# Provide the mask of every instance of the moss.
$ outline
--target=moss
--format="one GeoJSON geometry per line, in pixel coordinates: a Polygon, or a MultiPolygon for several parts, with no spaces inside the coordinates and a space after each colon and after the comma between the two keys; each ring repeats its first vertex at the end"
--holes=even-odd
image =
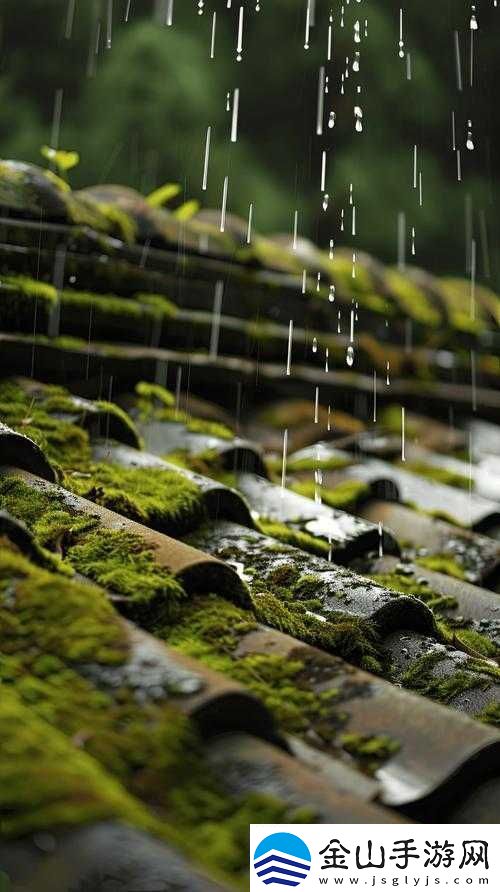
{"type": "Polygon", "coordinates": [[[110,530],[100,525],[97,519],[69,509],[58,493],[40,491],[28,486],[19,478],[9,477],[0,481],[0,505],[25,523],[42,546],[57,551],[62,557],[66,566],[77,570],[94,581],[108,586],[124,598],[121,608],[125,614],[139,620],[149,626],[160,620],[169,622],[175,614],[178,603],[183,596],[182,588],[167,570],[156,563],[152,548],[145,546],[140,538],[124,531],[110,530]]]}
{"type": "Polygon", "coordinates": [[[465,476],[438,466],[433,466],[424,462],[407,462],[402,466],[406,470],[442,484],[467,490],[469,489],[469,478],[465,476]]]}
{"type": "Polygon", "coordinates": [[[343,613],[330,613],[326,619],[310,613],[307,606],[299,601],[294,603],[292,599],[284,601],[270,591],[259,591],[260,586],[252,581],[250,585],[255,614],[259,621],[299,640],[313,645],[373,672],[382,674],[381,652],[379,638],[372,625],[366,621],[343,613]]]}
{"type": "Polygon", "coordinates": [[[41,652],[45,651],[63,660],[84,662],[91,659],[103,664],[115,664],[123,661],[126,642],[123,626],[103,594],[94,588],[83,583],[69,581],[66,577],[48,573],[8,550],[0,549],[0,591],[3,604],[0,620],[2,631],[2,648],[5,653],[15,654],[19,650],[25,650],[28,640],[33,641],[41,652]],[[15,594],[16,611],[7,605],[15,594]]]}
{"type": "Polygon", "coordinates": [[[385,284],[390,290],[399,305],[401,311],[424,326],[435,328],[441,323],[441,315],[425,292],[408,277],[403,275],[395,269],[385,268],[385,284]]]}
{"type": "Polygon", "coordinates": [[[276,521],[269,520],[265,518],[259,518],[257,523],[260,530],[266,535],[285,543],[319,556],[328,556],[330,548],[328,543],[308,533],[293,529],[292,527],[276,521]]]}
{"type": "Polygon", "coordinates": [[[437,572],[463,580],[467,577],[463,568],[454,558],[444,554],[438,554],[416,558],[416,563],[430,570],[437,572]]]}
{"type": "Polygon", "coordinates": [[[475,717],[480,721],[486,724],[492,725],[496,727],[500,727],[500,703],[491,703],[480,713],[475,717]]]}
{"type": "Polygon", "coordinates": [[[364,764],[368,774],[373,774],[389,759],[400,750],[400,743],[385,735],[374,736],[350,732],[352,733],[341,734],[340,741],[342,746],[350,755],[355,756],[357,760],[364,764]]]}
{"type": "Polygon", "coordinates": [[[169,643],[190,656],[202,660],[215,670],[227,674],[243,684],[264,702],[275,716],[282,730],[289,733],[305,733],[314,727],[321,736],[321,730],[330,739],[332,728],[340,721],[335,716],[335,701],[338,695],[335,690],[317,694],[307,687],[305,665],[301,658],[289,658],[273,654],[251,653],[244,655],[237,655],[238,644],[245,635],[257,628],[255,618],[247,612],[228,604],[214,595],[197,599],[184,609],[182,618],[165,634],[169,643]]]}
{"type": "MultiPolygon", "coordinates": [[[[129,656],[128,634],[102,591],[93,586],[72,582],[38,569],[8,549],[0,549],[0,625],[9,650],[0,656],[1,703],[0,708],[0,739],[3,755],[0,765],[2,834],[15,836],[41,829],[48,829],[107,819],[123,820],[187,849],[191,857],[243,879],[247,863],[247,824],[265,819],[284,821],[314,820],[311,809],[294,809],[275,797],[252,794],[234,798],[223,791],[206,762],[198,738],[189,720],[163,699],[144,700],[137,698],[131,675],[123,674],[121,685],[106,686],[106,675],[99,676],[99,667],[121,670],[129,656]],[[214,844],[200,849],[199,834],[214,844]]],[[[219,602],[211,620],[219,623],[218,640],[224,602],[219,602]]],[[[253,627],[242,614],[240,622],[245,629],[253,627]]]]}
{"type": "Polygon", "coordinates": [[[154,420],[180,423],[185,424],[188,431],[227,440],[232,440],[235,434],[224,424],[220,422],[197,418],[193,418],[183,411],[176,408],[174,396],[167,390],[159,385],[146,382],[140,382],[136,386],[135,391],[137,395],[137,407],[142,421],[154,420]]]}
{"type": "Polygon", "coordinates": [[[474,629],[457,626],[452,622],[446,623],[439,623],[438,627],[445,641],[454,646],[478,657],[497,657],[499,653],[499,647],[483,634],[474,629]]]}
{"type": "Polygon", "coordinates": [[[114,819],[126,822],[150,831],[156,823],[144,808],[137,802],[86,753],[78,750],[63,734],[35,716],[31,708],[24,706],[14,693],[4,687],[0,704],[0,740],[3,756],[0,762],[0,789],[1,833],[3,837],[16,837],[47,828],[74,826],[101,820],[114,819]]]}
{"type": "Polygon", "coordinates": [[[172,393],[160,385],[144,381],[140,381],[135,385],[136,405],[141,420],[146,421],[152,417],[158,411],[167,408],[171,408],[175,406],[175,399],[172,393]]]}
{"type": "Polygon", "coordinates": [[[32,327],[35,320],[35,307],[38,320],[41,320],[42,326],[46,322],[52,309],[56,304],[58,295],[57,291],[53,286],[26,276],[9,274],[0,276],[0,306],[4,325],[17,326],[21,329],[28,325],[32,327]]]}
{"type": "MultiPolygon", "coordinates": [[[[379,424],[388,432],[399,436],[401,433],[401,406],[392,404],[382,409],[379,415],[379,424]]],[[[405,420],[405,430],[407,437],[414,439],[418,436],[420,428],[418,421],[412,416],[407,414],[405,420]]]]}
{"type": "Polygon", "coordinates": [[[353,509],[362,501],[368,498],[370,494],[370,486],[366,483],[354,479],[342,481],[334,487],[317,487],[315,483],[311,481],[303,481],[293,484],[292,489],[296,492],[309,498],[314,498],[317,490],[321,498],[322,502],[331,507],[344,510],[353,509]]]}
{"type": "Polygon", "coordinates": [[[123,609],[127,616],[138,621],[150,628],[159,622],[171,622],[176,616],[179,602],[185,597],[183,589],[170,573],[155,563],[153,549],[147,549],[139,538],[125,531],[119,531],[99,529],[86,535],[82,543],[73,546],[67,550],[67,558],[76,570],[89,578],[126,598],[123,609]]]}
{"type": "Polygon", "coordinates": [[[469,334],[477,334],[484,329],[484,318],[480,301],[476,302],[477,319],[471,316],[470,292],[470,281],[448,278],[439,279],[440,293],[446,305],[449,324],[459,331],[469,334]]]}
{"type": "Polygon", "coordinates": [[[161,468],[129,468],[101,463],[96,463],[89,466],[89,476],[76,476],[68,478],[68,484],[75,493],[137,521],[165,532],[179,535],[197,526],[205,517],[204,503],[201,492],[195,483],[175,471],[166,471],[161,468]]]}
{"type": "MultiPolygon", "coordinates": [[[[0,416],[3,422],[15,430],[33,439],[41,448],[49,461],[57,465],[80,465],[90,458],[90,447],[87,433],[75,424],[52,416],[44,404],[44,400],[29,396],[14,382],[3,380],[0,384],[0,416]]],[[[63,393],[62,389],[54,388],[48,391],[50,397],[63,393]]]]}
{"type": "Polygon", "coordinates": [[[188,430],[193,433],[197,433],[226,440],[231,440],[235,437],[233,431],[228,427],[220,422],[197,418],[189,418],[186,425],[188,430]]]}
{"type": "MultiPolygon", "coordinates": [[[[470,690],[478,688],[486,688],[488,683],[485,677],[463,669],[456,669],[453,673],[440,677],[434,674],[435,667],[448,658],[446,652],[439,651],[426,654],[415,660],[405,672],[400,679],[403,686],[439,702],[448,703],[458,696],[470,690]]],[[[468,668],[475,669],[472,664],[468,664],[468,668]]]]}
{"type": "Polygon", "coordinates": [[[391,573],[375,574],[371,577],[379,584],[388,589],[395,592],[416,597],[424,602],[436,613],[456,608],[458,605],[456,599],[450,596],[442,595],[434,591],[427,582],[421,582],[417,581],[414,575],[404,575],[395,571],[391,573]]]}

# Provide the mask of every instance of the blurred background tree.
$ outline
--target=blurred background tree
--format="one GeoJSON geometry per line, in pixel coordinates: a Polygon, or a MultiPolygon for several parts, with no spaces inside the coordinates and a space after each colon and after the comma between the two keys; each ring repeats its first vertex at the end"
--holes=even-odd
{"type": "Polygon", "coordinates": [[[496,144],[500,115],[493,91],[500,78],[500,56],[496,51],[499,9],[484,0],[477,10],[479,28],[474,33],[473,82],[470,86],[470,3],[463,0],[421,0],[403,9],[404,52],[411,54],[411,77],[408,81],[407,60],[398,58],[400,0],[345,0],[345,26],[340,28],[340,2],[334,3],[334,51],[328,74],[323,143],[316,133],[318,71],[326,60],[329,2],[317,0],[309,51],[304,50],[305,0],[260,0],[260,12],[255,11],[256,0],[245,0],[243,59],[236,62],[236,41],[240,0],[205,0],[203,15],[198,14],[198,0],[175,0],[172,28],[165,25],[166,0],[7,0],[3,0],[0,9],[0,156],[41,163],[40,146],[51,141],[55,95],[63,89],[60,147],[79,150],[82,164],[69,175],[74,187],[102,181],[124,183],[147,193],[167,180],[182,183],[181,199],[197,198],[206,206],[220,206],[223,180],[229,174],[228,210],[245,217],[253,201],[255,226],[262,231],[290,232],[298,208],[300,233],[326,245],[331,237],[338,244],[351,244],[348,187],[352,182],[357,212],[356,245],[391,263],[397,260],[397,215],[405,212],[407,256],[410,260],[411,228],[415,226],[415,262],[436,272],[467,273],[471,236],[477,240],[478,274],[498,285],[497,241],[498,159],[496,144]],[[229,140],[231,113],[226,110],[226,97],[237,86],[240,91],[239,137],[234,145],[229,140]],[[361,41],[360,74],[352,72],[354,22],[368,20],[368,36],[361,41]],[[323,212],[320,185],[321,148],[328,147],[328,211],[323,212]],[[208,125],[213,129],[207,193],[201,191],[205,136],[208,125]],[[413,186],[413,146],[418,145],[418,167],[422,172],[423,204],[413,186]],[[461,153],[461,178],[458,182],[456,153],[452,151],[451,112],[455,113],[457,147],[461,153]],[[454,31],[460,43],[462,91],[457,86],[454,31]],[[209,58],[213,9],[218,13],[214,61],[209,58]],[[354,103],[363,107],[363,133],[354,132],[354,103]],[[474,151],[465,148],[467,119],[472,119],[474,151]],[[339,88],[348,55],[350,69],[343,96],[339,88]],[[346,231],[340,232],[341,207],[346,208],[346,231]],[[327,128],[329,110],[336,112],[335,127],[327,128]],[[356,84],[361,86],[360,99],[355,98],[356,84]]]}

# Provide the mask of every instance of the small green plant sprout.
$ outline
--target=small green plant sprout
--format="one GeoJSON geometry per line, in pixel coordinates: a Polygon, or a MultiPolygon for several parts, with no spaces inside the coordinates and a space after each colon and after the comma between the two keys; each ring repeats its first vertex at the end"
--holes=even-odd
{"type": "Polygon", "coordinates": [[[80,156],[78,152],[74,151],[67,151],[53,148],[46,145],[43,145],[40,150],[42,156],[57,168],[59,175],[64,178],[68,171],[72,169],[78,165],[80,160],[80,156]]]}
{"type": "Polygon", "coordinates": [[[177,196],[181,192],[181,187],[179,184],[171,183],[167,183],[155,190],[147,196],[146,200],[151,207],[158,208],[169,202],[177,196]]]}
{"type": "Polygon", "coordinates": [[[186,201],[175,210],[175,217],[182,222],[185,222],[191,219],[198,212],[200,208],[200,204],[196,199],[186,201]]]}

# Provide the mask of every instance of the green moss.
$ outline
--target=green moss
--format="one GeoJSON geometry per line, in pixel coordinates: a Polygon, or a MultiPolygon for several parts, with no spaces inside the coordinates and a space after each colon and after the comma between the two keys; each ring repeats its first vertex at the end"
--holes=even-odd
{"type": "Polygon", "coordinates": [[[126,822],[146,830],[153,829],[155,822],[143,807],[137,802],[86,753],[79,750],[60,732],[35,716],[32,709],[24,706],[14,692],[3,687],[0,705],[0,744],[3,755],[0,761],[0,789],[1,833],[3,837],[16,837],[48,828],[65,827],[112,819],[126,822]]]}
{"type": "Polygon", "coordinates": [[[8,550],[0,549],[0,591],[3,607],[0,617],[2,648],[5,653],[15,654],[19,650],[25,650],[28,640],[32,640],[40,651],[45,651],[63,660],[84,662],[91,659],[100,663],[115,664],[123,661],[126,642],[123,626],[103,594],[90,585],[69,581],[66,577],[48,573],[8,550]],[[15,593],[16,611],[5,606],[15,593]]]}
{"type": "Polygon", "coordinates": [[[61,496],[53,492],[43,492],[28,486],[19,478],[7,477],[0,481],[0,506],[25,523],[42,546],[58,552],[62,557],[66,566],[77,570],[94,581],[110,587],[117,594],[125,599],[120,605],[123,612],[149,626],[158,621],[170,621],[176,612],[177,606],[183,595],[182,588],[167,570],[156,563],[153,550],[144,544],[140,538],[124,531],[108,529],[100,525],[97,519],[69,509],[61,496]]]}
{"type": "Polygon", "coordinates": [[[458,605],[456,599],[450,596],[441,595],[433,590],[427,582],[418,582],[414,575],[406,575],[395,572],[390,573],[375,574],[371,577],[379,584],[388,589],[395,592],[416,597],[424,602],[436,613],[456,608],[458,605]]]}
{"type": "Polygon", "coordinates": [[[473,629],[457,626],[452,622],[447,623],[439,623],[438,627],[443,636],[443,638],[447,643],[480,657],[497,657],[499,653],[499,647],[483,634],[473,629]]]}
{"type": "Polygon", "coordinates": [[[480,713],[475,717],[480,721],[486,724],[492,725],[496,727],[500,727],[500,703],[491,703],[480,713]]]}
{"type": "Polygon", "coordinates": [[[204,505],[201,492],[195,483],[175,471],[166,471],[161,468],[129,468],[101,463],[96,463],[89,466],[89,476],[76,476],[68,478],[68,484],[74,492],[103,506],[109,508],[134,520],[168,533],[181,534],[196,527],[205,517],[204,505]]]}
{"type": "Polygon", "coordinates": [[[369,774],[373,774],[389,759],[400,750],[400,743],[385,735],[374,736],[350,732],[352,733],[341,734],[340,742],[344,750],[365,765],[366,770],[369,774]]]}
{"type": "Polygon", "coordinates": [[[328,556],[330,548],[328,543],[308,533],[293,529],[292,527],[276,521],[269,520],[265,518],[259,518],[257,523],[260,530],[266,535],[285,543],[299,548],[303,550],[319,556],[328,556]]]}
{"type": "Polygon", "coordinates": [[[136,319],[148,321],[170,319],[175,316],[176,308],[169,300],[158,295],[136,295],[132,298],[122,298],[115,295],[66,290],[61,293],[61,304],[63,308],[78,308],[83,310],[92,309],[93,318],[98,322],[102,318],[109,318],[116,317],[120,319],[129,319],[131,326],[136,319]]]}
{"type": "Polygon", "coordinates": [[[421,324],[428,327],[437,327],[441,321],[441,315],[423,289],[416,285],[411,279],[392,268],[385,268],[385,283],[393,295],[402,312],[421,324]]]}
{"type": "Polygon", "coordinates": [[[370,493],[370,489],[369,485],[361,481],[355,480],[346,480],[331,488],[325,487],[316,487],[315,483],[311,481],[303,481],[293,484],[291,488],[296,492],[309,498],[314,498],[317,490],[321,497],[322,502],[327,505],[334,508],[346,510],[355,508],[360,502],[369,497],[370,493]]]}
{"type": "Polygon", "coordinates": [[[454,558],[444,554],[440,554],[421,557],[416,557],[416,563],[430,570],[460,579],[465,580],[465,572],[463,568],[454,558]]]}
{"type": "MultiPolygon", "coordinates": [[[[312,471],[316,470],[329,471],[333,471],[342,469],[351,465],[353,460],[336,455],[321,459],[312,458],[290,459],[287,463],[287,473],[295,473],[308,470],[312,471]]],[[[281,470],[281,459],[278,466],[281,470]]]]}
{"type": "Polygon", "coordinates": [[[176,616],[179,602],[185,597],[182,587],[169,572],[155,563],[153,549],[147,549],[139,538],[125,531],[103,530],[102,528],[86,535],[82,543],[70,547],[67,552],[67,558],[76,570],[89,578],[126,598],[123,610],[130,618],[135,619],[150,628],[159,622],[171,622],[176,616]]]}
{"type": "Polygon", "coordinates": [[[402,466],[406,470],[414,473],[439,483],[466,490],[469,490],[469,479],[465,476],[438,466],[433,466],[424,462],[407,462],[402,466]]]}
{"type": "MultiPolygon", "coordinates": [[[[447,654],[443,652],[431,652],[420,657],[414,661],[402,676],[400,680],[403,686],[443,703],[448,703],[461,694],[473,689],[487,687],[487,679],[483,676],[478,675],[473,671],[469,671],[462,669],[457,669],[451,674],[441,677],[434,675],[435,668],[442,662],[447,659],[447,654]]],[[[472,664],[468,664],[468,668],[475,669],[472,664]]]]}
{"type": "MultiPolygon", "coordinates": [[[[33,439],[41,448],[49,461],[57,465],[80,465],[90,458],[90,447],[87,433],[75,424],[52,416],[44,404],[44,400],[29,396],[14,382],[3,380],[0,384],[0,419],[13,429],[33,439]]],[[[48,388],[47,399],[66,393],[58,388],[48,388]]]]}
{"type": "Polygon", "coordinates": [[[231,440],[235,437],[233,431],[225,425],[220,422],[197,418],[189,418],[186,425],[188,430],[193,433],[197,433],[226,440],[231,440]]]}
{"type": "Polygon", "coordinates": [[[243,684],[264,702],[273,713],[283,731],[290,733],[305,733],[313,727],[329,740],[340,719],[335,714],[335,701],[338,695],[336,691],[317,693],[308,688],[304,660],[271,654],[253,653],[238,656],[237,648],[240,641],[245,635],[257,628],[255,618],[247,612],[231,605],[216,596],[207,596],[197,599],[184,609],[182,618],[166,632],[168,643],[190,656],[202,660],[215,670],[227,674],[243,684]]]}
{"type": "Polygon", "coordinates": [[[277,587],[278,597],[270,591],[262,591],[260,586],[252,581],[250,585],[255,614],[259,621],[302,641],[313,645],[373,672],[382,673],[379,639],[371,624],[359,618],[340,613],[330,613],[326,620],[311,613],[306,603],[294,602],[292,592],[289,600],[284,601],[279,598],[280,591],[277,587]]]}
{"type": "Polygon", "coordinates": [[[172,393],[160,385],[148,382],[142,381],[136,384],[135,389],[135,393],[137,397],[137,406],[140,416],[145,420],[154,412],[160,409],[175,407],[175,399],[172,393]]]}

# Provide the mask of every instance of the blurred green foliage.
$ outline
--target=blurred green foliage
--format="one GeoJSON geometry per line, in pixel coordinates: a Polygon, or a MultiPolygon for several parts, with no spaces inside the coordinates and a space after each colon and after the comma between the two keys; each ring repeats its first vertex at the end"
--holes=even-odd
{"type": "Polygon", "coordinates": [[[404,7],[404,50],[411,53],[412,80],[407,79],[406,60],[398,57],[400,0],[353,0],[345,5],[345,27],[340,29],[340,3],[334,5],[334,58],[330,66],[323,138],[316,135],[318,67],[326,62],[329,3],[317,0],[309,51],[304,50],[305,0],[261,0],[261,12],[255,12],[255,0],[245,3],[243,60],[235,61],[239,0],[228,10],[226,0],[206,0],[203,15],[198,15],[198,0],[175,0],[173,27],[164,26],[166,0],[131,0],[129,22],[123,21],[129,0],[113,0],[112,45],[107,49],[109,0],[74,0],[74,21],[68,38],[71,0],[4,0],[0,8],[0,155],[40,163],[40,145],[50,144],[56,90],[64,90],[59,148],[79,151],[82,163],[68,174],[73,187],[102,181],[125,183],[148,193],[168,181],[183,185],[177,203],[193,198],[209,206],[220,206],[224,176],[229,175],[228,210],[246,217],[250,201],[254,204],[254,226],[263,231],[291,232],[295,208],[299,210],[299,232],[325,244],[333,237],[336,244],[351,244],[348,186],[352,181],[357,212],[356,245],[392,262],[397,258],[397,212],[405,211],[410,260],[410,229],[416,227],[416,262],[437,272],[466,273],[471,233],[477,242],[478,274],[498,283],[496,203],[498,198],[496,139],[499,130],[500,112],[493,92],[500,73],[500,59],[495,46],[500,10],[489,4],[479,9],[479,30],[474,33],[474,85],[470,87],[470,4],[461,0],[422,1],[404,7]],[[239,142],[229,143],[231,113],[226,110],[226,94],[240,88],[239,142]],[[321,148],[328,147],[328,211],[322,211],[319,185],[321,148]],[[361,52],[359,76],[351,68],[344,95],[340,95],[340,76],[355,48],[361,52]],[[206,128],[213,128],[207,193],[201,189],[206,128]],[[423,207],[412,185],[414,143],[423,180],[423,207]],[[457,159],[451,148],[451,111],[455,112],[457,145],[461,150],[462,182],[457,181],[457,159]],[[368,20],[368,36],[358,46],[353,43],[354,19],[368,20]],[[463,90],[457,90],[454,30],[460,39],[463,90]],[[217,12],[215,60],[209,59],[213,9],[217,12]],[[363,107],[363,133],[354,132],[354,103],[363,107]],[[465,148],[466,122],[472,118],[475,150],[465,148]],[[340,232],[340,208],[346,208],[346,232],[340,232]],[[334,129],[325,125],[331,108],[337,115],[334,129]]]}

